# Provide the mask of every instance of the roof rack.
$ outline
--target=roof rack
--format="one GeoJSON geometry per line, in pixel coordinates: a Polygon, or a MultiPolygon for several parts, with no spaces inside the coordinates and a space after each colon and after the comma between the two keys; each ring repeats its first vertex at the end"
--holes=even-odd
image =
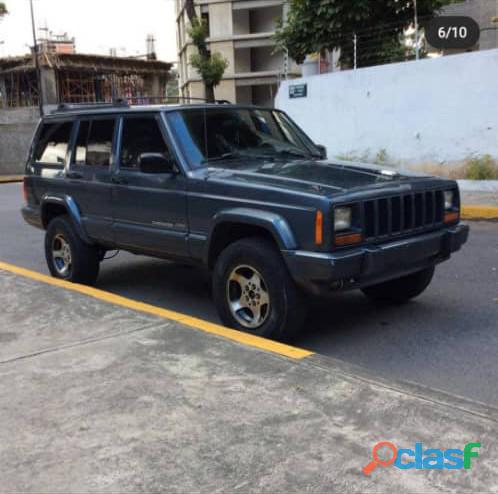
{"type": "Polygon", "coordinates": [[[61,112],[82,110],[89,109],[89,110],[121,107],[125,107],[125,108],[130,106],[127,100],[119,98],[114,100],[113,102],[95,102],[73,103],[61,103],[56,107],[58,108],[51,113],[57,113],[61,112]]]}
{"type": "Polygon", "coordinates": [[[167,103],[171,102],[171,100],[182,101],[198,101],[207,103],[224,104],[231,104],[231,102],[227,100],[217,100],[211,101],[205,98],[196,97],[180,96],[151,96],[153,97],[145,96],[140,96],[136,97],[130,97],[125,99],[133,105],[138,104],[148,104],[152,101],[157,101],[167,103]],[[135,103],[136,100],[139,103],[135,103]]]}
{"type": "MultiPolygon", "coordinates": [[[[198,101],[208,103],[210,102],[205,98],[174,96],[163,97],[161,96],[136,96],[138,97],[118,98],[115,99],[111,102],[93,102],[71,103],[60,103],[52,113],[56,113],[83,110],[90,110],[112,108],[129,108],[132,104],[133,106],[148,105],[153,103],[166,104],[171,103],[171,100],[182,101],[198,101]]],[[[227,100],[215,100],[213,104],[231,104],[231,102],[227,100]]]]}

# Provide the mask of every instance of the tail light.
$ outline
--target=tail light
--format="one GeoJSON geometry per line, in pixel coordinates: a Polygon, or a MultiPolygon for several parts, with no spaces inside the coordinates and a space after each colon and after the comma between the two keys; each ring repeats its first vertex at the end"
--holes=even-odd
{"type": "Polygon", "coordinates": [[[28,192],[27,183],[27,179],[25,176],[23,179],[23,188],[22,186],[23,192],[24,202],[27,203],[28,203],[28,192]]]}

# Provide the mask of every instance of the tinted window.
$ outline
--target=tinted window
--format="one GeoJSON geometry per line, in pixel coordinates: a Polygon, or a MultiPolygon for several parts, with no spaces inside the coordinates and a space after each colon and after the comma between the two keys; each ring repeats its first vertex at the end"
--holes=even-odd
{"type": "Polygon", "coordinates": [[[318,157],[318,152],[312,143],[308,145],[298,131],[276,112],[267,110],[227,108],[217,107],[206,109],[188,109],[181,111],[168,113],[168,118],[180,145],[192,166],[200,166],[219,161],[238,159],[268,160],[283,157],[287,159],[300,159],[310,157],[318,157]]]}
{"type": "Polygon", "coordinates": [[[44,124],[37,145],[35,155],[35,160],[43,163],[52,164],[64,164],[72,127],[72,122],[67,122],[65,123],[58,123],[44,124]]]}
{"type": "Polygon", "coordinates": [[[138,169],[138,160],[141,154],[146,153],[158,153],[163,154],[166,158],[168,155],[168,150],[160,131],[158,124],[155,118],[151,117],[146,117],[142,118],[125,118],[123,122],[122,144],[120,158],[121,167],[134,169],[138,169]]]}
{"type": "Polygon", "coordinates": [[[75,162],[79,164],[84,164],[92,166],[109,166],[111,155],[115,121],[112,119],[102,119],[104,120],[82,121],[80,123],[76,145],[75,156],[75,162]]]}

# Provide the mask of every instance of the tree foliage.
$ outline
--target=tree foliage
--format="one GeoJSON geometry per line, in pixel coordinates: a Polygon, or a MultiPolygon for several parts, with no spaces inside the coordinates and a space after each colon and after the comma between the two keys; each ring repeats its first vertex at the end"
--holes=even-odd
{"type": "Polygon", "coordinates": [[[5,3],[4,2],[0,2],[0,19],[7,14],[8,14],[8,11],[5,3]]]}
{"type": "Polygon", "coordinates": [[[228,61],[218,53],[211,53],[208,48],[206,41],[208,34],[207,26],[197,15],[195,11],[193,0],[186,0],[186,11],[190,22],[190,26],[188,33],[197,49],[197,53],[191,55],[190,60],[191,65],[199,72],[204,82],[206,97],[207,101],[214,101],[214,88],[219,84],[228,65],[228,61]]]}
{"type": "MultiPolygon", "coordinates": [[[[289,50],[289,55],[301,64],[308,54],[341,49],[341,63],[351,63],[353,47],[353,35],[357,34],[357,53],[359,66],[369,65],[399,52],[401,33],[414,22],[414,0],[289,0],[289,13],[285,22],[281,21],[278,27],[276,37],[278,44],[289,50]]],[[[449,0],[418,0],[418,13],[421,19],[426,20],[435,14],[449,0]]]]}

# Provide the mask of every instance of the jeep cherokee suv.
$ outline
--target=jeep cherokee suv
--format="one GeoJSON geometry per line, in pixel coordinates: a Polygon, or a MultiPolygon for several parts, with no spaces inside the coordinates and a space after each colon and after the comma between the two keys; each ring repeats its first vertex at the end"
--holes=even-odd
{"type": "Polygon", "coordinates": [[[454,181],[393,171],[365,164],[326,160],[324,148],[316,145],[285,113],[273,109],[225,104],[138,106],[114,104],[88,106],[68,105],[43,118],[35,134],[26,167],[24,219],[30,224],[46,230],[45,255],[52,276],[79,283],[94,284],[106,251],[120,249],[135,253],[207,266],[212,272],[212,293],[220,318],[230,327],[281,340],[296,332],[303,323],[307,295],[326,295],[338,290],[359,289],[376,302],[403,302],[424,292],[433,277],[435,265],[445,260],[468,239],[468,227],[460,224],[458,187],[454,181]]]}

